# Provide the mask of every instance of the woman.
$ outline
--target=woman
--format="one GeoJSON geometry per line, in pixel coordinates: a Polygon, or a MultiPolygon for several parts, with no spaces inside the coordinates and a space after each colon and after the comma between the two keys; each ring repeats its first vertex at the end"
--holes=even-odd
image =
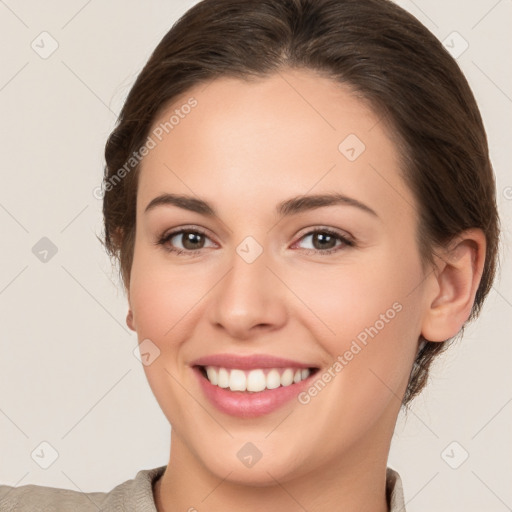
{"type": "Polygon", "coordinates": [[[386,464],[398,412],[424,388],[431,363],[479,312],[495,275],[499,231],[494,182],[483,125],[473,96],[459,68],[435,37],[409,14],[387,0],[205,0],[192,8],[163,38],[134,84],[106,146],[104,193],[105,247],[119,262],[130,305],[126,323],[137,333],[144,369],[153,392],[172,428],[169,464],[141,472],[109,493],[85,493],[34,486],[0,488],[0,510],[116,510],[173,512],[180,510],[295,510],[405,511],[400,476],[386,464]]]}

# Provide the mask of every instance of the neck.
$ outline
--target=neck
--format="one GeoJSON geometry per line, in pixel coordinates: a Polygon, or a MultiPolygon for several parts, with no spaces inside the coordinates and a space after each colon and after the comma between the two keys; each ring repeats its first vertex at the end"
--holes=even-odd
{"type": "Polygon", "coordinates": [[[229,470],[222,476],[216,475],[206,468],[187,447],[174,429],[171,438],[171,457],[164,473],[154,486],[155,502],[158,512],[198,511],[205,512],[223,512],[242,509],[248,512],[265,511],[272,512],[286,510],[290,512],[317,512],[328,510],[339,510],[345,512],[388,512],[386,492],[386,468],[392,432],[380,432],[380,440],[370,435],[371,443],[364,439],[342,455],[336,454],[322,466],[280,481],[271,476],[272,471],[268,471],[269,477],[266,484],[250,485],[229,480],[229,470]]]}

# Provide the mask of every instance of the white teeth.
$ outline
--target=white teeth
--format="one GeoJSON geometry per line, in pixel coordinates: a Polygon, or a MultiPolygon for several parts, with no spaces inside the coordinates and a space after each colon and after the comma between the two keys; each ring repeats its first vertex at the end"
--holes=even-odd
{"type": "Polygon", "coordinates": [[[245,391],[247,388],[247,379],[245,374],[242,370],[234,369],[230,371],[229,384],[229,388],[233,391],[245,391]]]}
{"type": "Polygon", "coordinates": [[[267,383],[266,382],[266,378],[264,372],[261,370],[254,370],[249,372],[247,379],[247,383],[246,390],[254,392],[261,391],[266,388],[267,383]]]}
{"type": "Polygon", "coordinates": [[[287,386],[292,384],[294,375],[293,369],[287,368],[283,373],[281,376],[281,383],[283,386],[287,386]]]}
{"type": "MultiPolygon", "coordinates": [[[[218,383],[217,385],[222,388],[226,388],[229,387],[229,374],[227,370],[223,368],[220,368],[218,374],[218,383]]],[[[216,370],[212,368],[213,372],[214,371],[216,370]]]]}
{"type": "Polygon", "coordinates": [[[218,384],[218,372],[216,372],[214,368],[210,367],[207,367],[206,370],[209,381],[213,384],[216,385],[218,384]]]}
{"type": "Polygon", "coordinates": [[[266,387],[269,389],[274,389],[280,386],[281,384],[281,380],[279,372],[277,369],[273,369],[271,370],[270,370],[266,377],[266,387]]]}
{"type": "Polygon", "coordinates": [[[258,392],[267,389],[274,389],[280,386],[285,387],[305,379],[310,375],[310,369],[274,368],[269,370],[257,369],[246,371],[239,369],[230,369],[208,366],[206,368],[207,379],[213,384],[223,388],[228,388],[232,391],[239,391],[258,392]]]}

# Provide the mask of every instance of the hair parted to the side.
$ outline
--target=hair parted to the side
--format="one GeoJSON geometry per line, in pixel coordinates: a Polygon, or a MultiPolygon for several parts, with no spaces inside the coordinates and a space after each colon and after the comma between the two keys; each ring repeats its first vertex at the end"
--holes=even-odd
{"type": "MultiPolygon", "coordinates": [[[[370,103],[392,129],[398,141],[403,164],[401,171],[417,202],[420,221],[417,238],[424,264],[432,263],[436,247],[444,245],[467,228],[482,228],[487,240],[485,265],[469,320],[477,316],[491,287],[498,264],[499,229],[494,176],[489,157],[486,135],[477,104],[466,80],[457,64],[434,35],[409,13],[388,0],[203,0],[184,14],[159,43],[135,82],[124,104],[116,127],[106,143],[104,186],[145,142],[155,119],[173,100],[193,86],[224,76],[241,78],[264,77],[288,68],[307,68],[348,86],[357,94],[370,103]]],[[[124,284],[128,289],[134,248],[138,165],[114,186],[105,187],[103,203],[105,248],[119,264],[124,284]]],[[[408,404],[425,385],[431,363],[455,338],[442,343],[425,341],[413,367],[403,404],[408,404]]]]}

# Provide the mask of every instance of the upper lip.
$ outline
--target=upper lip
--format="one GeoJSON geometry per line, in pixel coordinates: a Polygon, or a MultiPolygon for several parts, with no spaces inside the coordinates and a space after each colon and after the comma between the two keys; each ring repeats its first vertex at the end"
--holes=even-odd
{"type": "Polygon", "coordinates": [[[236,354],[225,353],[201,357],[191,362],[191,366],[214,366],[235,369],[276,368],[314,368],[313,365],[292,360],[276,356],[264,354],[257,354],[241,356],[236,354]]]}

